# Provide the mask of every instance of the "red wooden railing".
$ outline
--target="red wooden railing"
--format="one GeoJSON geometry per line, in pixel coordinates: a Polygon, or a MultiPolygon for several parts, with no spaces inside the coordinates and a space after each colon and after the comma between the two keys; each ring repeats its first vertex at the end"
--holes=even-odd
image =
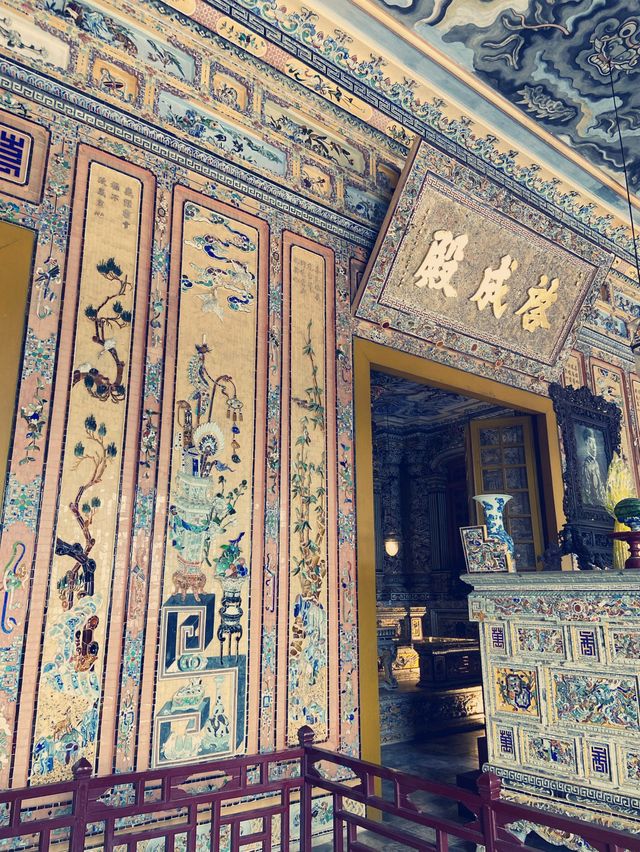
{"type": "Polygon", "coordinates": [[[305,727],[299,732],[300,746],[280,752],[149,771],[92,778],[88,762],[80,761],[74,768],[74,781],[0,792],[0,849],[80,852],[87,849],[108,852],[236,852],[240,850],[311,850],[314,831],[330,828],[336,852],[370,850],[372,836],[420,852],[447,852],[451,838],[484,847],[489,852],[511,852],[528,848],[515,835],[533,826],[543,826],[555,832],[554,840],[576,847],[578,837],[589,848],[605,852],[640,851],[640,837],[500,799],[500,779],[488,773],[480,777],[477,795],[451,785],[432,782],[313,746],[313,731],[305,727]],[[472,815],[466,822],[435,815],[428,799],[436,796],[455,807],[458,802],[472,815]],[[375,809],[383,818],[375,818],[370,809],[375,809]]]}

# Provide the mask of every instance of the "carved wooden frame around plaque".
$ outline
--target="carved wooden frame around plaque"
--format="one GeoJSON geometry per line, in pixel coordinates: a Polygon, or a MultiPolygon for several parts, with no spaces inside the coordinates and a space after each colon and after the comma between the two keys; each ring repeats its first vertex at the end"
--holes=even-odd
{"type": "Polygon", "coordinates": [[[472,356],[496,361],[500,353],[518,372],[555,379],[611,265],[614,256],[486,176],[421,142],[413,147],[354,302],[355,316],[432,344],[472,356]]]}

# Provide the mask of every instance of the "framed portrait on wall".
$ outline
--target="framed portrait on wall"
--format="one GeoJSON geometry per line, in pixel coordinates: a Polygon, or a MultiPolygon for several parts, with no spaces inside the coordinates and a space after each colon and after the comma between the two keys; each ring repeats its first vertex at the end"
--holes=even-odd
{"type": "Polygon", "coordinates": [[[613,521],[604,507],[607,473],[614,453],[620,451],[621,413],[617,405],[593,394],[586,386],[576,389],[551,383],[549,390],[563,440],[566,463],[564,474],[564,509],[567,522],[561,534],[561,544],[565,552],[577,554],[580,569],[611,567],[612,560],[612,544],[609,534],[613,528],[613,521]]]}
{"type": "Polygon", "coordinates": [[[574,436],[576,444],[576,455],[578,471],[578,485],[582,504],[586,507],[600,507],[604,504],[607,472],[608,468],[606,444],[604,432],[601,428],[586,425],[576,422],[574,426],[574,436]]]}

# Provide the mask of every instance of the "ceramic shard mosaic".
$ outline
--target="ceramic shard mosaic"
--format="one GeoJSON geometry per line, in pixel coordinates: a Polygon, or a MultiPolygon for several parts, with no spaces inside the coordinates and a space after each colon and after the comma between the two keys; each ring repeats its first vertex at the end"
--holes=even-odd
{"type": "Polygon", "coordinates": [[[516,639],[518,650],[521,654],[546,655],[551,655],[564,657],[565,652],[564,643],[564,639],[562,631],[553,628],[529,626],[518,626],[516,629],[516,639]]]}
{"type": "Polygon", "coordinates": [[[575,741],[544,736],[532,736],[526,735],[527,763],[560,770],[567,769],[576,772],[576,758],[575,741]]]}
{"type": "Polygon", "coordinates": [[[636,681],[629,678],[609,678],[579,674],[556,673],[553,677],[555,710],[559,721],[571,721],[583,724],[634,730],[640,730],[640,709],[638,705],[638,689],[636,681]]]}
{"type": "Polygon", "coordinates": [[[264,367],[258,354],[264,350],[266,301],[259,267],[268,233],[264,224],[245,215],[240,218],[203,198],[178,190],[174,216],[183,216],[180,224],[181,244],[173,254],[180,267],[173,276],[174,289],[169,305],[184,318],[178,329],[174,377],[165,378],[165,392],[172,395],[171,485],[169,494],[160,651],[157,677],[153,764],[173,764],[243,751],[246,736],[249,645],[249,594],[254,546],[261,547],[261,519],[252,520],[257,493],[261,494],[263,471],[254,464],[254,442],[261,433],[260,417],[264,418],[264,367]]]}
{"type": "MultiPolygon", "coordinates": [[[[579,331],[566,379],[589,383],[623,408],[629,457],[635,460],[640,393],[624,331],[640,309],[627,259],[628,237],[622,225],[531,160],[414,91],[354,42],[350,47],[295,6],[274,10],[261,0],[233,2],[225,13],[199,0],[124,2],[5,0],[0,19],[0,220],[36,234],[21,361],[10,366],[19,378],[8,467],[0,537],[0,787],[37,785],[69,777],[74,763],[84,756],[96,774],[180,765],[198,760],[271,750],[296,740],[298,726],[310,723],[320,741],[355,755],[372,731],[371,706],[360,706],[360,683],[376,673],[360,670],[357,601],[368,576],[356,557],[352,344],[354,334],[544,395],[551,361],[559,366],[597,290],[593,320],[579,331]],[[391,222],[355,319],[350,306],[415,132],[402,124],[405,107],[438,142],[420,147],[391,222]],[[421,283],[406,300],[401,280],[369,304],[372,282],[403,258],[399,241],[406,228],[422,254],[408,270],[421,283]],[[357,94],[316,67],[328,58],[342,74],[355,61],[361,85],[357,94]],[[288,36],[277,44],[249,27],[248,6],[288,36]],[[380,108],[376,91],[402,112],[393,119],[380,108]],[[441,256],[445,278],[432,278],[433,255],[441,256]],[[477,291],[487,269],[495,293],[477,291]],[[574,305],[564,299],[569,280],[578,288],[574,305]],[[422,232],[409,217],[414,206],[423,213],[422,232]],[[482,176],[463,161],[470,155],[487,171],[482,176]],[[602,275],[617,245],[615,274],[602,275]],[[552,204],[563,222],[540,211],[552,204]]],[[[495,630],[486,706],[499,708],[490,739],[513,767],[528,752],[545,781],[569,769],[567,744],[588,728],[589,742],[578,741],[578,767],[604,796],[607,774],[631,796],[640,782],[640,747],[611,739],[636,724],[634,682],[626,667],[636,662],[638,591],[496,594],[487,617],[495,630]],[[563,681],[556,729],[541,731],[544,715],[556,710],[545,667],[573,648],[601,617],[617,619],[595,642],[604,674],[563,681]],[[506,622],[520,617],[520,635],[506,622]]],[[[480,694],[462,693],[441,711],[448,719],[481,712],[480,694]]],[[[457,631],[461,613],[452,611],[441,618],[442,631],[457,631]]],[[[315,822],[325,829],[332,815],[323,803],[315,822]]]]}
{"type": "MultiPolygon", "coordinates": [[[[139,388],[141,362],[130,359],[135,337],[139,346],[144,339],[144,284],[139,284],[139,267],[141,231],[140,226],[143,186],[138,176],[100,162],[100,153],[93,162],[89,153],[84,178],[78,181],[75,210],[82,228],[81,237],[86,246],[79,265],[77,289],[77,326],[71,367],[69,403],[66,418],[59,505],[54,532],[54,555],[45,628],[50,638],[43,652],[39,682],[31,773],[32,780],[51,781],[68,776],[71,765],[81,757],[95,762],[100,709],[101,683],[108,635],[106,628],[113,582],[114,560],[123,559],[128,537],[116,509],[117,496],[125,486],[124,449],[128,418],[136,413],[136,404],[126,405],[132,383],[139,388]]],[[[75,319],[73,303],[68,295],[66,325],[71,330],[75,319]]]]}
{"type": "Polygon", "coordinates": [[[334,434],[334,416],[335,384],[326,364],[331,350],[332,318],[334,314],[333,264],[330,258],[305,241],[287,238],[289,298],[292,324],[289,331],[291,388],[290,429],[288,437],[289,467],[288,527],[289,599],[289,647],[287,740],[295,743],[295,733],[301,724],[313,724],[320,738],[325,740],[329,735],[327,699],[330,678],[329,659],[330,628],[327,616],[329,609],[329,590],[335,587],[335,576],[330,567],[335,561],[328,556],[335,547],[335,537],[328,525],[329,505],[335,502],[335,450],[329,437],[334,434]]]}
{"type": "Polygon", "coordinates": [[[596,810],[604,824],[637,832],[638,792],[640,781],[640,715],[637,672],[638,618],[638,580],[629,572],[615,576],[611,571],[585,577],[586,572],[547,573],[529,577],[506,578],[475,575],[469,579],[475,588],[470,597],[471,618],[480,620],[485,695],[491,689],[491,700],[487,703],[489,766],[499,774],[510,795],[517,791],[532,797],[532,804],[553,797],[563,801],[561,812],[585,817],[596,810]],[[514,637],[507,668],[503,649],[493,642],[497,629],[514,637]],[[506,584],[511,585],[512,606],[506,606],[506,584]],[[537,714],[527,712],[537,695],[537,714]]]}
{"type": "Polygon", "coordinates": [[[435,167],[428,145],[415,145],[392,203],[393,216],[379,236],[358,300],[357,317],[383,323],[422,340],[472,352],[473,340],[479,339],[520,358],[521,369],[532,371],[553,368],[570,341],[570,335],[581,325],[613,257],[569,230],[554,225],[554,241],[548,238],[549,225],[542,214],[459,165],[454,168],[455,181],[435,167]]]}
{"type": "Polygon", "coordinates": [[[539,710],[538,677],[536,671],[531,669],[518,669],[505,667],[495,669],[495,695],[496,707],[499,712],[519,713],[537,717],[539,710]]]}

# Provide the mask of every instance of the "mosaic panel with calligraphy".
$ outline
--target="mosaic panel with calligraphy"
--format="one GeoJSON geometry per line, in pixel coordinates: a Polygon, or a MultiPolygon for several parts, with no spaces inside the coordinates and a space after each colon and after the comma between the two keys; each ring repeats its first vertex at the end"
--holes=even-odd
{"type": "Polygon", "coordinates": [[[547,218],[522,202],[473,175],[463,167],[457,167],[456,186],[433,171],[426,145],[416,148],[392,207],[394,215],[379,239],[369,273],[361,291],[357,315],[364,319],[388,322],[390,327],[433,342],[472,352],[475,339],[524,357],[534,372],[557,361],[610,265],[611,257],[591,243],[555,223],[553,244],[544,234],[549,232],[547,218]]]}

